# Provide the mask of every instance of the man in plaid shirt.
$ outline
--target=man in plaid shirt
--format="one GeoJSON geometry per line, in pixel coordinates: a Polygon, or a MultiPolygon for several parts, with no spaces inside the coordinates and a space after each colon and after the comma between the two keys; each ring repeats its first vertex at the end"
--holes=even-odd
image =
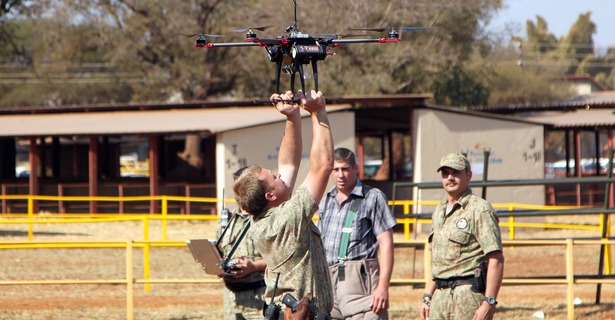
{"type": "Polygon", "coordinates": [[[331,276],[334,298],[334,307],[331,314],[333,319],[388,319],[389,295],[389,284],[393,267],[394,256],[392,228],[396,225],[396,221],[389,209],[387,199],[383,192],[378,189],[367,186],[358,179],[358,166],[353,152],[345,148],[339,148],[334,151],[334,166],[331,177],[336,186],[322,199],[319,210],[320,216],[319,224],[331,276]]]}

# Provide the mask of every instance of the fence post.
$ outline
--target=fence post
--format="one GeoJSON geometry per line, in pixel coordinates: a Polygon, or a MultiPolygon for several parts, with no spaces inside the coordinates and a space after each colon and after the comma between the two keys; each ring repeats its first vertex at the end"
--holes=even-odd
{"type": "Polygon", "coordinates": [[[509,238],[510,240],[514,240],[515,238],[515,220],[514,216],[510,216],[509,219],[509,238]]]}
{"type": "Polygon", "coordinates": [[[133,251],[132,240],[128,240],[126,243],[126,278],[127,290],[126,288],[127,299],[126,304],[127,302],[127,320],[134,320],[134,309],[133,311],[134,303],[134,287],[133,264],[133,251]]]}
{"type": "MultiPolygon", "coordinates": [[[[611,249],[610,244],[605,244],[605,256],[604,254],[605,260],[605,274],[610,276],[611,272],[611,249]]],[[[610,216],[609,214],[606,214],[606,229],[607,231],[606,238],[610,238],[611,234],[610,229],[611,229],[610,216]]]]}
{"type": "Polygon", "coordinates": [[[28,225],[28,240],[32,241],[33,239],[33,218],[34,204],[34,200],[32,195],[28,195],[27,200],[28,204],[28,211],[27,213],[29,222],[28,225]]]}
{"type": "Polygon", "coordinates": [[[410,240],[410,233],[411,235],[410,227],[411,219],[409,218],[404,218],[403,221],[404,228],[404,232],[405,240],[410,240]]]}
{"type": "Polygon", "coordinates": [[[163,195],[161,199],[162,205],[162,240],[167,240],[167,217],[168,205],[168,201],[167,197],[163,195]]]}
{"type": "Polygon", "coordinates": [[[569,320],[575,320],[574,313],[574,276],[573,261],[574,263],[573,254],[573,239],[569,238],[566,241],[566,269],[567,291],[567,315],[569,320]]]}
{"type": "MultiPolygon", "coordinates": [[[[144,241],[146,241],[143,247],[143,257],[144,279],[149,280],[151,275],[150,262],[150,254],[149,231],[149,217],[144,215],[143,220],[144,227],[143,232],[144,241]]],[[[144,291],[149,292],[151,288],[151,284],[147,281],[144,286],[144,291]]]]}

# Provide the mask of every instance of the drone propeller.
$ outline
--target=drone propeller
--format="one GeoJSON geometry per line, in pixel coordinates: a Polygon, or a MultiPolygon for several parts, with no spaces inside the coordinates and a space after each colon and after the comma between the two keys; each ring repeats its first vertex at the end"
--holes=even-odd
{"type": "Polygon", "coordinates": [[[201,33],[198,33],[194,34],[177,34],[190,38],[198,36],[196,40],[195,48],[203,48],[208,45],[207,44],[207,39],[205,38],[220,38],[224,36],[222,35],[217,35],[201,33]]]}
{"type": "Polygon", "coordinates": [[[238,33],[245,32],[251,30],[265,31],[267,29],[273,26],[269,25],[268,26],[250,27],[248,27],[243,29],[231,30],[234,32],[238,33]]]}
{"type": "MultiPolygon", "coordinates": [[[[437,29],[441,27],[399,27],[397,29],[405,31],[415,31],[422,30],[437,29]]],[[[381,32],[392,29],[396,29],[395,27],[391,28],[348,28],[348,30],[352,30],[356,31],[360,30],[365,31],[370,31],[381,32]]]]}
{"type": "Polygon", "coordinates": [[[416,31],[423,30],[438,29],[442,27],[400,27],[399,29],[403,31],[416,31]]]}
{"type": "Polygon", "coordinates": [[[388,39],[399,39],[399,33],[397,29],[405,31],[415,31],[422,30],[435,29],[440,27],[403,27],[395,28],[397,27],[393,27],[391,28],[348,28],[348,30],[358,30],[371,31],[382,32],[386,30],[390,30],[388,34],[388,39]]]}
{"type": "Polygon", "coordinates": [[[348,30],[355,31],[369,31],[382,32],[386,30],[388,30],[388,28],[348,28],[348,30]]]}
{"type": "Polygon", "coordinates": [[[331,34],[326,33],[322,34],[315,34],[312,36],[317,37],[326,37],[338,39],[347,38],[358,37],[362,37],[369,36],[366,34],[331,34]]]}
{"type": "Polygon", "coordinates": [[[219,38],[224,37],[223,35],[219,35],[200,33],[190,34],[186,34],[176,33],[177,35],[181,35],[190,38],[197,36],[202,37],[215,38],[219,38]]]}

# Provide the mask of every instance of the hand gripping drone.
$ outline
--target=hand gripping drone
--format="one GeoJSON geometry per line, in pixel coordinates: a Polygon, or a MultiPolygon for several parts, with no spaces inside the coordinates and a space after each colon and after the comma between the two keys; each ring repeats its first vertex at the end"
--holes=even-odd
{"type": "MultiPolygon", "coordinates": [[[[344,44],[359,43],[393,43],[401,41],[397,30],[410,31],[433,29],[438,27],[407,27],[391,28],[387,36],[378,38],[363,38],[347,39],[348,37],[367,36],[365,35],[341,34],[306,34],[301,32],[297,25],[297,1],[293,0],[295,8],[294,13],[295,18],[293,25],[286,27],[285,31],[287,35],[274,38],[258,38],[254,30],[263,31],[272,26],[251,27],[232,31],[234,32],[246,32],[245,42],[210,42],[207,38],[219,38],[221,35],[201,34],[194,34],[189,37],[198,36],[194,48],[236,47],[250,47],[259,46],[265,48],[270,61],[276,63],[276,92],[280,92],[280,76],[282,71],[291,75],[290,86],[294,93],[295,77],[298,72],[301,83],[301,88],[305,93],[305,81],[306,75],[303,66],[311,63],[315,90],[318,91],[318,68],[317,63],[330,55],[336,55],[329,49],[339,47],[344,44]]],[[[389,28],[348,28],[354,31],[368,31],[383,32],[389,28]]]]}

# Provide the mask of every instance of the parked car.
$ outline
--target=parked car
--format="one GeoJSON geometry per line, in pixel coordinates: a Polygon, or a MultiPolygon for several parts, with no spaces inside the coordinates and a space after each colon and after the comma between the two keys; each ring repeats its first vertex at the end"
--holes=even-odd
{"type": "MultiPolygon", "coordinates": [[[[561,178],[566,177],[566,161],[564,160],[554,162],[550,163],[545,163],[546,173],[546,178],[561,178]]],[[[587,176],[596,175],[596,159],[592,158],[582,158],[581,161],[581,176],[587,176]]],[[[599,158],[600,170],[599,175],[605,175],[607,172],[608,163],[609,159],[605,158],[599,158]]],[[[575,160],[570,160],[569,163],[571,174],[573,174],[575,169],[575,160]]],[[[615,170],[612,171],[615,173],[615,170]]]]}

